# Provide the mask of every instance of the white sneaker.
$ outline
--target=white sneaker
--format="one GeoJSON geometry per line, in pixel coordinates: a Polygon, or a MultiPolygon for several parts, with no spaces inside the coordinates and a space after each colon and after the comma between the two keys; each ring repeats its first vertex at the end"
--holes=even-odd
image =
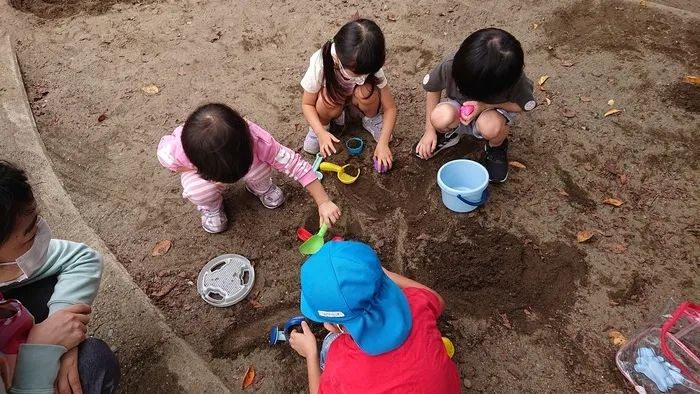
{"type": "Polygon", "coordinates": [[[309,125],[309,130],[305,138],[303,146],[303,150],[309,154],[316,155],[320,150],[320,143],[316,134],[309,125]]]}
{"type": "Polygon", "coordinates": [[[383,122],[383,117],[381,113],[378,114],[371,118],[363,116],[362,121],[362,125],[364,129],[371,133],[376,142],[378,141],[381,135],[383,122]]]}
{"type": "Polygon", "coordinates": [[[216,210],[198,209],[201,214],[202,227],[207,233],[214,234],[220,233],[226,230],[228,220],[223,208],[216,210]]]}
{"type": "Polygon", "coordinates": [[[269,209],[274,209],[282,205],[285,200],[284,192],[276,185],[272,184],[268,190],[262,194],[258,194],[253,191],[246,185],[246,189],[251,193],[259,198],[263,205],[264,206],[269,209]]]}

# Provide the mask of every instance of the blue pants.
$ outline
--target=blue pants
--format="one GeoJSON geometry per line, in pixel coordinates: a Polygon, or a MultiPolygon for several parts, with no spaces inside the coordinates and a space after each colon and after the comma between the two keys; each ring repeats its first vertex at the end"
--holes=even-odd
{"type": "MultiPolygon", "coordinates": [[[[117,358],[106,343],[99,339],[91,337],[82,342],[78,347],[78,369],[81,384],[84,394],[111,394],[115,392],[120,376],[120,368],[117,358]]],[[[57,281],[57,277],[51,277],[2,293],[6,299],[18,299],[34,317],[37,324],[45,320],[48,316],[49,310],[47,304],[50,299],[57,281]]]]}

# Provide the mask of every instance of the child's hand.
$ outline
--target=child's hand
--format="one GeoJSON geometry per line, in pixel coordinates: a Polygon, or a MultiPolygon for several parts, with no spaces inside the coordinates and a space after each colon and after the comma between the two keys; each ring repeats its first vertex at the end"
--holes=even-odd
{"type": "Polygon", "coordinates": [[[380,173],[390,170],[393,164],[393,155],[388,145],[387,144],[379,143],[376,147],[374,153],[374,158],[377,164],[377,168],[381,169],[380,173]]]}
{"type": "Polygon", "coordinates": [[[460,110],[460,122],[463,124],[468,125],[482,113],[486,109],[486,105],[484,103],[476,101],[468,101],[463,103],[463,106],[472,106],[474,109],[470,115],[464,117],[460,110]]]}
{"type": "Polygon", "coordinates": [[[317,138],[319,139],[320,149],[321,154],[324,158],[328,157],[337,152],[334,146],[333,142],[337,143],[341,141],[329,132],[325,131],[321,134],[317,134],[317,138]]]}
{"type": "Polygon", "coordinates": [[[437,135],[435,131],[426,131],[425,133],[419,142],[416,149],[416,153],[423,159],[429,159],[432,155],[436,147],[437,143],[437,135]]]}
{"type": "Polygon", "coordinates": [[[320,219],[320,224],[326,223],[325,224],[330,227],[334,223],[340,218],[341,212],[340,208],[335,205],[332,201],[328,200],[318,206],[319,217],[320,219]]]}
{"type": "Polygon", "coordinates": [[[293,330],[288,341],[294,350],[301,356],[308,359],[318,357],[318,347],[316,339],[306,321],[302,321],[301,326],[304,333],[300,333],[296,330],[293,330]]]}

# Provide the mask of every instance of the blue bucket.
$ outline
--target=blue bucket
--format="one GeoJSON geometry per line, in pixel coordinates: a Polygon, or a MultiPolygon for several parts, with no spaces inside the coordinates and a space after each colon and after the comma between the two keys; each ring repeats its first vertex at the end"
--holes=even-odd
{"type": "Polygon", "coordinates": [[[437,182],[442,191],[442,199],[445,206],[452,211],[462,213],[472,211],[485,203],[488,197],[488,190],[489,176],[487,170],[479,163],[471,160],[461,159],[448,162],[439,169],[437,176],[437,182]]]}

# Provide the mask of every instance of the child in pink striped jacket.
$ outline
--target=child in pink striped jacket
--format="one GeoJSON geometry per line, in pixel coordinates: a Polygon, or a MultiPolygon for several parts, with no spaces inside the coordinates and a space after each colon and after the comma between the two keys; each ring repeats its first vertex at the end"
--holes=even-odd
{"type": "Polygon", "coordinates": [[[311,166],[292,150],[280,144],[267,132],[257,125],[246,120],[227,105],[212,103],[201,106],[189,116],[185,123],[169,135],[163,137],[159,143],[157,155],[160,163],[171,171],[180,173],[184,197],[197,206],[197,210],[201,213],[202,228],[209,233],[220,233],[226,229],[227,218],[223,208],[222,192],[225,184],[243,179],[249,192],[257,196],[265,207],[271,209],[279,207],[284,201],[283,191],[272,183],[270,175],[273,167],[300,182],[309,192],[318,206],[320,221],[330,225],[340,217],[341,211],[330,199],[311,166]]]}

